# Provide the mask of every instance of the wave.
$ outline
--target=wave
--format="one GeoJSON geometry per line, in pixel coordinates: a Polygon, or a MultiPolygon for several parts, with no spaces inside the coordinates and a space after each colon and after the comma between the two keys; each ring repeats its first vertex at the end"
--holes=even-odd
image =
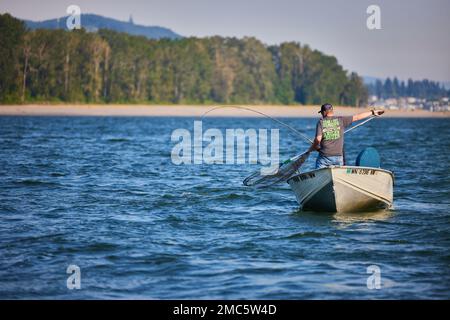
{"type": "Polygon", "coordinates": [[[54,182],[46,181],[35,179],[23,179],[21,180],[16,180],[15,183],[20,185],[31,186],[57,186],[61,184],[54,182]]]}
{"type": "Polygon", "coordinates": [[[110,142],[130,142],[131,140],[132,139],[124,138],[110,138],[105,141],[110,142]]]}

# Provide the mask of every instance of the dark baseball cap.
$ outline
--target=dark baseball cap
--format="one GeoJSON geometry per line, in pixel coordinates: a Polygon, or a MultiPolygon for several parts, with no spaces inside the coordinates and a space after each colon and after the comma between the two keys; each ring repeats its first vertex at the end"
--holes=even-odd
{"type": "Polygon", "coordinates": [[[321,107],[321,110],[317,113],[321,113],[326,111],[333,110],[333,106],[331,104],[327,103],[325,105],[324,103],[321,107]]]}

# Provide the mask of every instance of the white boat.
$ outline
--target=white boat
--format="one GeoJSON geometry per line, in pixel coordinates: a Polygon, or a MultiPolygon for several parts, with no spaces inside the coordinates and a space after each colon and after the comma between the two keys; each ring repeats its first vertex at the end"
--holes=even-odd
{"type": "Polygon", "coordinates": [[[302,210],[320,211],[327,212],[353,212],[368,211],[376,209],[391,208],[393,201],[393,194],[394,176],[392,172],[383,169],[377,168],[353,166],[332,166],[311,171],[293,176],[287,181],[294,192],[298,202],[302,210]]]}

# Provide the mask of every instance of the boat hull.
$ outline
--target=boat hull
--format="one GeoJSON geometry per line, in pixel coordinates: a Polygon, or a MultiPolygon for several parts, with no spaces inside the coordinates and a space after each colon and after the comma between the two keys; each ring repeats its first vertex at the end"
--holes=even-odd
{"type": "Polygon", "coordinates": [[[304,210],[331,212],[354,212],[367,211],[391,207],[393,202],[393,193],[394,177],[392,172],[377,168],[345,166],[337,166],[318,169],[310,172],[299,174],[290,178],[288,182],[294,193],[300,206],[304,210]]]}

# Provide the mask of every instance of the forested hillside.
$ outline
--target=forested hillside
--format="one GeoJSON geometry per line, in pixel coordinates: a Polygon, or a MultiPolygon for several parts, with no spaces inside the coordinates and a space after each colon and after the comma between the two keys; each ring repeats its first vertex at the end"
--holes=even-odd
{"type": "MultiPolygon", "coordinates": [[[[175,39],[182,38],[181,36],[169,29],[157,26],[145,26],[134,24],[130,16],[130,21],[126,22],[93,14],[81,14],[81,23],[84,28],[89,31],[96,31],[100,29],[107,29],[127,33],[133,35],[139,35],[144,36],[150,39],[155,39],[166,38],[175,39]]],[[[35,22],[37,21],[24,20],[26,26],[31,30],[40,29],[67,29],[66,23],[67,17],[61,17],[61,18],[35,22]]]]}
{"type": "Polygon", "coordinates": [[[72,31],[54,30],[27,30],[23,22],[12,17],[8,14],[0,15],[0,102],[5,103],[33,102],[110,103],[230,103],[251,104],[255,103],[310,104],[320,104],[326,102],[357,106],[366,104],[367,90],[359,76],[354,73],[348,74],[338,63],[335,57],[329,56],[298,43],[284,43],[278,46],[267,46],[255,38],[229,38],[217,37],[150,40],[146,38],[107,30],[90,33],[83,30],[72,31]]]}

